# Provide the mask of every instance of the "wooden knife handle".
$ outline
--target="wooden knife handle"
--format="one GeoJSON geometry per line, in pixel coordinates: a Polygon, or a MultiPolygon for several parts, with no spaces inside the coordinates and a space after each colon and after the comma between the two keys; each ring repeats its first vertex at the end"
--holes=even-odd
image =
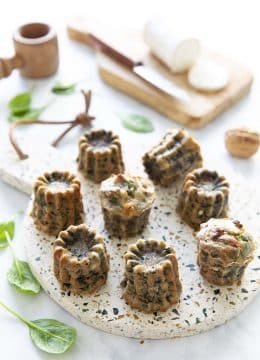
{"type": "Polygon", "coordinates": [[[0,79],[3,78],[7,77],[11,74],[14,69],[19,68],[22,66],[22,62],[21,58],[16,55],[11,58],[0,58],[0,79]]]}
{"type": "Polygon", "coordinates": [[[141,65],[141,62],[137,61],[137,62],[133,60],[103,41],[94,35],[90,33],[88,35],[90,42],[96,50],[101,52],[105,54],[114,60],[125,66],[131,70],[134,66],[141,65]]]}
{"type": "Polygon", "coordinates": [[[131,56],[129,56],[119,49],[115,47],[117,45],[111,45],[111,41],[101,38],[102,34],[105,34],[106,32],[104,29],[102,32],[102,26],[92,26],[91,30],[91,25],[87,26],[87,21],[82,24],[74,22],[72,22],[67,26],[68,36],[72,39],[85,44],[89,46],[95,50],[103,53],[109,57],[130,69],[133,69],[134,66],[142,64],[140,63],[142,62],[134,60],[131,56]]]}

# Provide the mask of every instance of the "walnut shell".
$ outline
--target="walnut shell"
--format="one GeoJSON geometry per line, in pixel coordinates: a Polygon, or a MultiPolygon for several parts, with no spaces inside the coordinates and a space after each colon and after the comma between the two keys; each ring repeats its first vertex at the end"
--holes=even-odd
{"type": "Polygon", "coordinates": [[[257,151],[259,147],[260,141],[260,137],[258,132],[245,128],[239,128],[235,129],[228,130],[225,134],[225,144],[228,151],[234,156],[244,158],[248,158],[254,155],[257,151]]]}

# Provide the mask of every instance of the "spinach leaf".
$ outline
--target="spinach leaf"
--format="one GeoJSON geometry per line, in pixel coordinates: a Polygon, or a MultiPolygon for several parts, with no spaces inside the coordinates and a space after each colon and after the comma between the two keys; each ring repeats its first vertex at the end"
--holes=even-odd
{"type": "Polygon", "coordinates": [[[13,285],[16,290],[22,293],[27,295],[31,295],[38,294],[41,289],[40,285],[36,279],[33,275],[27,262],[18,259],[15,254],[14,250],[12,246],[10,237],[8,233],[9,232],[5,232],[6,239],[12,251],[13,255],[13,263],[7,274],[7,278],[10,284],[13,285]]]}
{"type": "Polygon", "coordinates": [[[75,341],[76,337],[76,329],[56,320],[50,319],[40,319],[38,320],[31,321],[29,326],[30,330],[30,334],[31,338],[35,345],[43,351],[54,354],[58,354],[63,353],[69,349],[75,341]]]}
{"type": "Polygon", "coordinates": [[[119,199],[113,196],[114,197],[111,197],[109,201],[110,201],[110,203],[116,206],[120,205],[119,199]]]}
{"type": "Polygon", "coordinates": [[[32,87],[31,91],[28,91],[18,94],[11,99],[8,104],[10,111],[8,118],[9,122],[15,122],[23,120],[38,120],[41,114],[49,105],[48,103],[47,105],[40,107],[36,108],[32,108],[31,106],[32,100],[32,95],[33,89],[32,87]]]}
{"type": "Polygon", "coordinates": [[[57,82],[52,88],[51,91],[56,94],[59,95],[68,95],[74,92],[76,87],[76,83],[66,84],[62,84],[61,82],[57,82]]]}
{"type": "Polygon", "coordinates": [[[9,270],[7,274],[7,278],[10,284],[14,286],[17,291],[27,295],[32,295],[37,294],[39,293],[41,289],[40,285],[36,279],[33,275],[27,262],[17,259],[15,261],[14,259],[12,266],[9,270]]]}
{"type": "Polygon", "coordinates": [[[9,234],[9,238],[12,239],[13,239],[15,230],[15,225],[14,221],[10,221],[6,222],[0,223],[0,249],[2,249],[8,246],[9,245],[8,240],[6,236],[6,233],[9,234]]]}
{"type": "Polygon", "coordinates": [[[126,116],[121,117],[123,126],[128,129],[135,132],[145,133],[152,132],[154,129],[152,124],[150,120],[147,118],[143,116],[135,114],[131,114],[126,116]]]}
{"type": "Polygon", "coordinates": [[[22,316],[7,306],[7,305],[0,301],[0,305],[6,310],[22,322],[28,326],[31,338],[34,344],[40,349],[45,352],[52,354],[60,354],[66,352],[74,343],[76,339],[77,334],[76,329],[63,323],[56,320],[50,319],[42,319],[30,321],[26,319],[22,316]]]}
{"type": "Polygon", "coordinates": [[[38,108],[34,108],[30,109],[24,113],[19,115],[19,116],[12,114],[9,115],[9,122],[14,122],[24,120],[38,120],[43,111],[46,109],[46,106],[38,108]]]}
{"type": "Polygon", "coordinates": [[[30,92],[24,92],[15,96],[9,101],[8,106],[10,110],[12,115],[16,115],[19,116],[25,114],[30,108],[32,97],[32,93],[30,92]]]}

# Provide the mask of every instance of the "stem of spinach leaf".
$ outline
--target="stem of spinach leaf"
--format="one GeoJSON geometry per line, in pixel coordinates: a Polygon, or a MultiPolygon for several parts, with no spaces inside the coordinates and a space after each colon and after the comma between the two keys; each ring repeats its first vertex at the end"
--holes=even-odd
{"type": "Polygon", "coordinates": [[[22,316],[13,310],[1,301],[0,302],[0,306],[1,306],[15,317],[25,324],[30,328],[33,328],[39,331],[47,334],[64,342],[68,343],[71,342],[59,336],[49,332],[36,325],[32,322],[26,319],[22,316]]]}
{"type": "Polygon", "coordinates": [[[1,301],[0,302],[0,306],[1,306],[10,313],[21,321],[28,326],[31,327],[31,322],[27,320],[19,314],[10,308],[5,304],[1,301]]]}
{"type": "Polygon", "coordinates": [[[17,260],[13,246],[11,242],[11,239],[9,234],[6,230],[4,233],[8,244],[11,250],[13,257],[16,269],[17,269],[17,272],[20,278],[21,280],[22,278],[22,272],[20,268],[19,264],[17,260]]]}

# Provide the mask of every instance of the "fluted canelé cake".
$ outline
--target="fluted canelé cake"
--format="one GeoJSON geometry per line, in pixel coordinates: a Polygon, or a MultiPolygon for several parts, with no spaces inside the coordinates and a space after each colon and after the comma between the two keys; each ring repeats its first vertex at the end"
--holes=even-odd
{"type": "Polygon", "coordinates": [[[128,305],[143,312],[148,313],[160,311],[165,311],[171,306],[179,302],[182,287],[179,278],[178,266],[175,251],[162,240],[146,240],[140,239],[134,244],[129,246],[128,250],[124,256],[125,260],[125,268],[124,279],[122,283],[123,291],[123,297],[128,305]]]}
{"type": "Polygon", "coordinates": [[[181,192],[177,209],[183,220],[195,229],[198,229],[200,224],[205,222],[211,218],[220,218],[227,217],[229,193],[229,185],[225,177],[220,175],[215,171],[211,171],[204,168],[200,168],[194,170],[185,177],[181,192]]]}
{"type": "Polygon", "coordinates": [[[155,184],[159,184],[165,186],[171,185],[176,180],[185,176],[189,172],[194,169],[202,166],[202,158],[199,145],[197,141],[189,135],[182,129],[171,129],[166,132],[161,141],[143,156],[143,162],[146,172],[155,184]]]}
{"type": "Polygon", "coordinates": [[[68,172],[54,171],[50,173],[45,173],[37,179],[34,185],[33,206],[31,213],[34,223],[38,230],[42,231],[47,234],[57,236],[59,232],[65,229],[70,225],[76,225],[82,223],[84,220],[84,212],[82,199],[82,195],[80,191],[80,181],[72,174],[68,172]]]}
{"type": "Polygon", "coordinates": [[[60,232],[60,233],[54,244],[54,273],[61,285],[62,289],[71,291],[78,294],[85,293],[93,293],[106,283],[108,271],[109,271],[109,256],[106,249],[103,238],[94,231],[96,230],[89,228],[85,223],[77,226],[70,226],[67,230],[60,232]]]}
{"type": "Polygon", "coordinates": [[[117,175],[113,175],[108,179],[102,182],[100,192],[101,205],[106,229],[112,236],[123,237],[132,236],[142,232],[148,222],[149,216],[155,197],[154,187],[150,180],[139,176],[133,176],[129,174],[119,174],[117,175]]]}
{"type": "Polygon", "coordinates": [[[124,165],[122,156],[121,145],[119,137],[110,131],[102,130],[94,130],[88,133],[87,133],[80,138],[79,145],[78,170],[82,172],[85,177],[98,183],[107,178],[112,174],[117,174],[124,171],[124,165]]]}
{"type": "Polygon", "coordinates": [[[226,218],[224,219],[211,219],[207,222],[201,225],[200,231],[198,232],[196,236],[198,243],[198,257],[197,259],[201,275],[210,283],[216,285],[232,285],[240,282],[248,263],[253,259],[254,243],[252,236],[246,231],[242,224],[238,221],[226,218]]]}

